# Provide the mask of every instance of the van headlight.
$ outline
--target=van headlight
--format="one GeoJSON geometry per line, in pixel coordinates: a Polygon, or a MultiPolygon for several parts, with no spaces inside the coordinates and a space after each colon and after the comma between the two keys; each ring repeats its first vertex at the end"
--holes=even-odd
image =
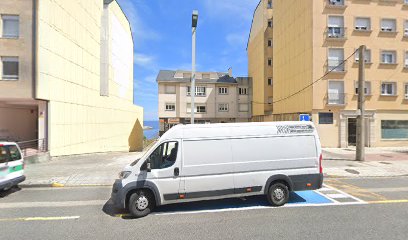
{"type": "Polygon", "coordinates": [[[123,171],[119,173],[119,179],[126,179],[131,173],[131,171],[123,171]]]}

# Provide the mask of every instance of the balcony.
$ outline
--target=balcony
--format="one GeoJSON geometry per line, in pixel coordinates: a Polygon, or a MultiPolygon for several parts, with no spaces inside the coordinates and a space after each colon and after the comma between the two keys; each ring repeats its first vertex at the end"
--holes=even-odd
{"type": "Polygon", "coordinates": [[[332,8],[343,9],[347,7],[345,3],[345,0],[327,0],[326,3],[326,7],[328,8],[332,8]]]}
{"type": "Polygon", "coordinates": [[[327,39],[325,40],[329,40],[342,41],[346,40],[346,28],[342,27],[327,27],[326,29],[326,33],[327,39]]]}
{"type": "Polygon", "coordinates": [[[341,105],[339,106],[345,105],[345,99],[346,94],[344,93],[329,93],[331,92],[327,93],[327,105],[332,105],[330,106],[337,105],[341,105]]]}
{"type": "Polygon", "coordinates": [[[346,71],[346,61],[342,60],[342,59],[340,60],[328,59],[326,63],[326,72],[337,73],[345,73],[346,71]]]}

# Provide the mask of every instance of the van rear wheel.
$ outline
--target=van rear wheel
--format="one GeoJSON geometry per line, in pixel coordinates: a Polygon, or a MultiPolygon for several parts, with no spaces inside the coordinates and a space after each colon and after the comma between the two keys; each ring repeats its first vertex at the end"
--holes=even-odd
{"type": "Polygon", "coordinates": [[[129,203],[128,207],[129,211],[134,217],[138,218],[146,216],[153,210],[155,205],[153,196],[147,191],[141,190],[137,192],[132,194],[129,199],[129,203]]]}
{"type": "Polygon", "coordinates": [[[288,202],[289,198],[289,192],[288,188],[285,184],[278,182],[279,183],[274,183],[269,187],[268,196],[267,194],[268,202],[273,206],[281,206],[288,202]]]}

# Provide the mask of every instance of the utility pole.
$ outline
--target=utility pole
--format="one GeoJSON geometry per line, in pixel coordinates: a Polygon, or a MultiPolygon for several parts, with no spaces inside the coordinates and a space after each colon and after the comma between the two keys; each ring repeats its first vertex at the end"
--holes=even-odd
{"type": "Polygon", "coordinates": [[[359,48],[359,63],[358,86],[358,111],[357,109],[358,114],[357,118],[356,147],[356,161],[365,161],[365,122],[364,118],[365,114],[365,109],[364,105],[365,99],[365,91],[364,87],[365,83],[365,54],[366,46],[362,44],[359,48]]]}
{"type": "Polygon", "coordinates": [[[197,10],[193,10],[192,19],[192,65],[191,84],[190,92],[191,96],[191,124],[194,124],[195,103],[195,78],[196,50],[196,31],[198,19],[198,12],[197,10]]]}

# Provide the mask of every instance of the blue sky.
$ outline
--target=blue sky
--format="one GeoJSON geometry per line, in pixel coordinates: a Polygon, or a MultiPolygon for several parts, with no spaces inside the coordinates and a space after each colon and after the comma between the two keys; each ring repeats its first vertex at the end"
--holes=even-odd
{"type": "Polygon", "coordinates": [[[131,23],[134,40],[134,103],[144,107],[145,120],[158,120],[157,110],[158,102],[156,77],[160,69],[175,70],[180,69],[191,70],[191,15],[194,8],[200,12],[197,32],[197,71],[226,71],[232,66],[234,76],[247,76],[247,59],[246,46],[254,9],[259,1],[255,0],[118,0],[131,23]]]}

